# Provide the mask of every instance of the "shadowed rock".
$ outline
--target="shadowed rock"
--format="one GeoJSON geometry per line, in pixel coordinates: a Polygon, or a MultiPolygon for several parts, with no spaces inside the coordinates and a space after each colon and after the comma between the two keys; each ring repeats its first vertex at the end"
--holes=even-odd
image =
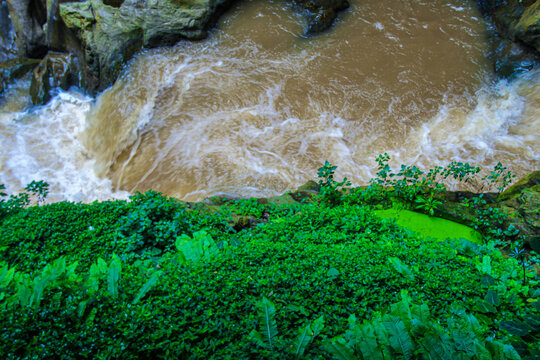
{"type": "Polygon", "coordinates": [[[66,54],[49,52],[34,70],[31,82],[30,93],[33,104],[43,104],[49,101],[52,96],[52,91],[57,88],[66,90],[72,85],[78,83],[78,79],[79,69],[78,64],[74,56],[70,54],[66,54]]]}

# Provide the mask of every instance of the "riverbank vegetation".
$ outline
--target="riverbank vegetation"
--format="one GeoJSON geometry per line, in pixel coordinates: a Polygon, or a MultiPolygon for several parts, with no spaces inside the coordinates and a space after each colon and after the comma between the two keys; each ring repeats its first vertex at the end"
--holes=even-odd
{"type": "MultiPolygon", "coordinates": [[[[149,358],[194,359],[398,359],[531,359],[539,357],[540,301],[534,252],[524,247],[517,227],[507,225],[505,211],[488,206],[484,195],[464,196],[462,205],[475,215],[471,226],[483,235],[478,242],[454,237],[450,226],[445,239],[425,236],[376,213],[384,209],[419,211],[434,217],[445,205],[445,177],[472,183],[480,169],[458,162],[424,172],[413,166],[403,166],[395,173],[388,165],[388,155],[380,155],[378,177],[367,187],[352,188],[346,178],[339,182],[335,177],[336,167],[326,163],[319,171],[315,193],[305,189],[278,199],[239,199],[215,198],[199,203],[185,203],[151,191],[134,195],[129,201],[111,201],[80,204],[65,202],[40,205],[47,193],[47,183],[32,182],[23,194],[9,197],[0,189],[0,352],[8,359],[33,358],[145,359],[149,358]]],[[[492,185],[501,192],[513,178],[501,165],[477,182],[492,185]]]]}

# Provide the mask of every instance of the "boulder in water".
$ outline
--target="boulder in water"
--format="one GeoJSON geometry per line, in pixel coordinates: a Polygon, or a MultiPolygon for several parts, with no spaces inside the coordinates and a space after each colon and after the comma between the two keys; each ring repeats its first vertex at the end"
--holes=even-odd
{"type": "Polygon", "coordinates": [[[33,104],[38,105],[44,104],[49,101],[52,96],[52,89],[59,88],[66,90],[73,84],[77,84],[79,77],[79,67],[75,57],[69,54],[49,52],[34,70],[31,82],[30,93],[33,104]]]}
{"type": "Polygon", "coordinates": [[[307,34],[313,34],[318,33],[328,29],[332,25],[336,18],[339,11],[346,10],[349,6],[348,0],[295,0],[293,1],[307,12],[308,20],[308,25],[307,34]]]}
{"type": "Polygon", "coordinates": [[[508,31],[511,37],[518,40],[536,50],[539,55],[540,53],[540,0],[537,0],[535,3],[524,9],[524,10],[521,16],[510,23],[508,31]]]}
{"type": "Polygon", "coordinates": [[[92,93],[103,90],[112,84],[128,60],[143,47],[150,47],[171,45],[182,39],[198,40],[206,37],[208,29],[222,9],[229,4],[231,0],[91,0],[78,3],[66,3],[60,5],[60,15],[64,22],[77,36],[81,41],[84,52],[84,57],[88,70],[88,74],[86,87],[92,93]]]}
{"type": "Polygon", "coordinates": [[[0,94],[2,94],[9,83],[14,80],[22,77],[31,71],[39,64],[39,60],[26,58],[22,57],[15,57],[17,58],[10,59],[6,61],[0,62],[0,94]]]}
{"type": "Polygon", "coordinates": [[[494,62],[495,72],[500,76],[506,78],[511,77],[518,73],[530,70],[540,63],[540,0],[477,0],[480,8],[485,17],[492,21],[498,33],[494,36],[494,47],[491,52],[491,56],[494,62]]]}

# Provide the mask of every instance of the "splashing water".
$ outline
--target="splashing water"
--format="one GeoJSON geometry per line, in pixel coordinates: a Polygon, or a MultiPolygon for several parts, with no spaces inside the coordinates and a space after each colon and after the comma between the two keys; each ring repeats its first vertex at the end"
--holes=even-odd
{"type": "Polygon", "coordinates": [[[94,101],[73,91],[57,95],[49,105],[27,112],[21,110],[25,103],[20,84],[9,89],[9,104],[0,109],[0,180],[14,191],[35,178],[51,182],[52,198],[85,201],[125,196],[130,192],[152,189],[187,200],[198,200],[211,195],[267,196],[282,193],[312,179],[325,159],[339,166],[340,174],[361,185],[375,175],[375,156],[386,151],[393,157],[393,165],[412,162],[425,168],[457,160],[488,168],[500,161],[520,176],[540,165],[540,86],[540,70],[532,71],[511,82],[493,80],[486,42],[487,26],[480,19],[471,1],[406,1],[398,6],[389,0],[365,1],[354,4],[332,31],[314,38],[302,38],[302,20],[279,2],[244,2],[222,20],[209,40],[193,43],[183,42],[172,48],[146,51],[137,56],[117,83],[94,101]]]}

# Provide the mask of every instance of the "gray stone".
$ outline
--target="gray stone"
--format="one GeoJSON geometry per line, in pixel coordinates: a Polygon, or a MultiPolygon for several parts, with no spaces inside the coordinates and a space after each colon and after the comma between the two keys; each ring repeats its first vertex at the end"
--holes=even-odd
{"type": "Polygon", "coordinates": [[[34,70],[31,82],[30,93],[33,104],[38,105],[44,104],[49,101],[52,96],[52,91],[57,88],[67,90],[71,85],[76,84],[79,72],[78,65],[74,56],[67,54],[49,52],[34,70]]]}
{"type": "Polygon", "coordinates": [[[9,83],[17,79],[22,77],[34,69],[38,64],[40,60],[26,58],[22,57],[18,57],[1,62],[0,63],[0,94],[2,94],[9,83]]]}

